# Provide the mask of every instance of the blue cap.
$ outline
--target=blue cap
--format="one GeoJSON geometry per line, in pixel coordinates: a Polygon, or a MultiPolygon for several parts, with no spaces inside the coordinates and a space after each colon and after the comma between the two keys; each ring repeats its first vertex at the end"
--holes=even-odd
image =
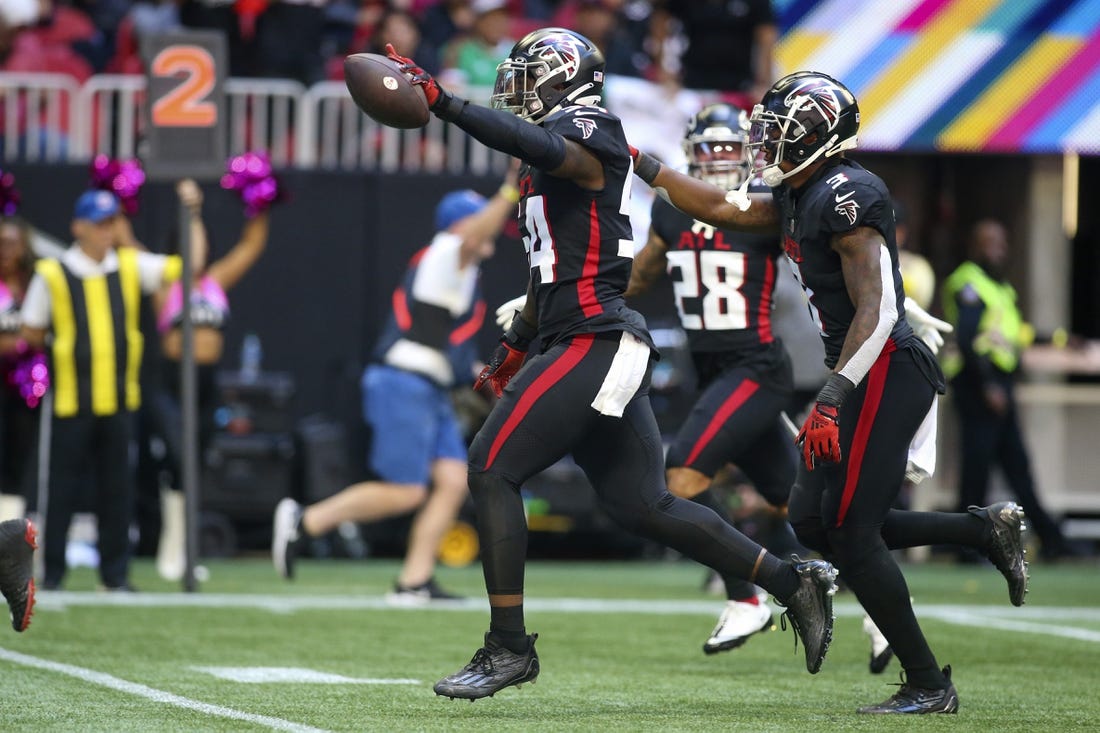
{"type": "Polygon", "coordinates": [[[107,190],[89,190],[82,193],[75,203],[73,218],[87,220],[94,222],[100,222],[119,213],[120,205],[116,196],[107,190]]]}
{"type": "Polygon", "coordinates": [[[450,228],[453,224],[462,219],[477,213],[483,209],[487,203],[487,199],[474,191],[469,189],[449,192],[441,200],[437,206],[435,213],[435,223],[437,231],[442,231],[450,228]]]}

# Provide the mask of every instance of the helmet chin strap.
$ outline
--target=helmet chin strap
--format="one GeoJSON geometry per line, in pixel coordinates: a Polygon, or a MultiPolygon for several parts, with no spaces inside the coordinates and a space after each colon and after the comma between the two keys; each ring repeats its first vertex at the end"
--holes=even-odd
{"type": "Polygon", "coordinates": [[[765,184],[773,188],[778,186],[783,181],[801,171],[813,163],[824,154],[835,141],[835,137],[826,144],[822,146],[813,154],[795,168],[787,172],[783,172],[779,167],[779,162],[774,163],[761,171],[761,176],[765,184]]]}
{"type": "Polygon", "coordinates": [[[598,104],[601,98],[600,94],[593,94],[586,96],[579,96],[584,92],[591,89],[596,85],[588,83],[579,87],[560,101],[559,103],[549,110],[535,118],[531,120],[537,124],[546,118],[567,106],[594,106],[598,104]]]}

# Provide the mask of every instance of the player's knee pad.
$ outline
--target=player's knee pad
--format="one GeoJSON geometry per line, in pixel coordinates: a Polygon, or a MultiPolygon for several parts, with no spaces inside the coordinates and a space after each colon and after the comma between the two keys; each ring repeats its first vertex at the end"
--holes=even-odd
{"type": "Polygon", "coordinates": [[[881,528],[877,526],[856,527],[842,526],[827,530],[827,538],[837,565],[849,574],[857,573],[865,562],[874,556],[877,551],[889,552],[881,536],[881,528]]]}
{"type": "Polygon", "coordinates": [[[831,550],[828,536],[818,517],[809,517],[800,519],[791,519],[790,523],[800,544],[809,549],[825,555],[829,554],[831,550]]]}
{"type": "Polygon", "coordinates": [[[497,521],[504,522],[520,520],[524,522],[523,502],[517,485],[499,474],[488,472],[471,472],[468,477],[470,492],[477,508],[478,521],[479,527],[486,521],[497,521]]]}
{"type": "Polygon", "coordinates": [[[609,501],[603,498],[600,502],[600,507],[615,523],[627,531],[642,536],[649,537],[654,535],[674,503],[679,500],[667,491],[662,491],[653,502],[644,501],[633,494],[628,495],[629,500],[609,501]]]}

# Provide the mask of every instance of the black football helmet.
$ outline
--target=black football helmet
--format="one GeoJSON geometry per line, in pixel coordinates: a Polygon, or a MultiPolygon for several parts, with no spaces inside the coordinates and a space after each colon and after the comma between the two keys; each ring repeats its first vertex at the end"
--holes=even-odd
{"type": "Polygon", "coordinates": [[[599,49],[584,36],[565,28],[545,28],[531,32],[515,44],[506,60],[497,66],[497,76],[490,103],[493,108],[511,112],[537,125],[549,115],[567,106],[596,104],[600,101],[604,79],[605,60],[599,49]]]}
{"type": "Polygon", "coordinates": [[[745,111],[727,104],[712,104],[697,112],[689,122],[682,145],[688,164],[688,174],[729,190],[737,188],[748,175],[751,167],[751,161],[747,144],[749,137],[749,118],[745,111]]]}
{"type": "Polygon", "coordinates": [[[849,90],[837,80],[823,73],[811,71],[803,71],[786,76],[775,83],[753,109],[750,119],[750,148],[755,168],[767,185],[774,187],[823,156],[828,157],[856,147],[860,116],[857,102],[849,90]],[[797,167],[785,173],[778,166],[783,160],[792,163],[797,167]]]}

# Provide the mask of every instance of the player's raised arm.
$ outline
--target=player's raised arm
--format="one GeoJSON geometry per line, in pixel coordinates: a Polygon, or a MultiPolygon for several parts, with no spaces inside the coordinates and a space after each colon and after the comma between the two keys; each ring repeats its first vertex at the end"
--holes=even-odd
{"type": "MultiPolygon", "coordinates": [[[[604,181],[603,167],[599,158],[585,146],[538,124],[529,124],[542,120],[567,103],[573,105],[593,104],[600,97],[594,85],[592,99],[585,99],[583,85],[575,90],[555,108],[540,109],[538,115],[518,115],[531,103],[526,89],[516,88],[513,92],[494,90],[494,109],[470,103],[439,86],[438,82],[411,59],[398,55],[392,45],[387,45],[387,54],[409,76],[410,81],[423,89],[431,112],[441,119],[456,125],[487,146],[508,154],[552,175],[572,180],[582,187],[594,190],[602,188],[604,181]],[[514,97],[514,103],[510,104],[508,97],[514,97]]],[[[506,79],[507,73],[498,71],[506,79]]]]}
{"type": "Polygon", "coordinates": [[[654,157],[632,148],[635,159],[635,174],[653,188],[662,197],[681,210],[699,220],[715,226],[750,231],[770,231],[777,228],[780,220],[777,208],[770,194],[752,194],[747,197],[752,204],[744,211],[726,198],[738,192],[728,192],[723,188],[682,173],[662,164],[654,157]]]}

